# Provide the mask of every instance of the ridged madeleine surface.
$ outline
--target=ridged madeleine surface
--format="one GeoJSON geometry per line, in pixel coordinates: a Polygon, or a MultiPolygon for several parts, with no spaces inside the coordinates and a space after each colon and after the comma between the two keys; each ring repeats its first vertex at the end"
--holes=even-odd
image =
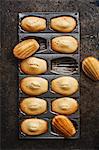
{"type": "Polygon", "coordinates": [[[19,59],[24,59],[30,56],[36,52],[39,48],[39,46],[38,42],[34,39],[29,39],[25,40],[16,45],[14,49],[13,48],[13,52],[14,56],[18,58],[19,59]]]}
{"type": "Polygon", "coordinates": [[[60,53],[72,53],[76,51],[78,47],[78,42],[74,37],[70,36],[61,36],[53,38],[51,42],[51,46],[52,50],[53,50],[60,53]]]}
{"type": "Polygon", "coordinates": [[[95,58],[91,56],[86,58],[85,58],[82,63],[82,68],[86,75],[90,78],[95,81],[99,80],[99,60],[98,60],[95,58]]]}
{"type": "Polygon", "coordinates": [[[41,95],[42,94],[48,91],[48,81],[46,79],[39,77],[27,77],[23,78],[20,82],[20,87],[22,91],[26,94],[33,96],[41,95]]]}
{"type": "Polygon", "coordinates": [[[65,96],[68,96],[73,94],[78,90],[79,84],[78,86],[78,82],[75,78],[68,76],[63,76],[52,80],[51,85],[52,90],[57,93],[61,94],[65,96]]]}
{"type": "Polygon", "coordinates": [[[75,135],[76,131],[76,130],[73,124],[70,119],[69,120],[66,116],[62,115],[57,115],[59,116],[55,116],[52,121],[52,124],[53,126],[56,130],[58,132],[64,136],[66,137],[70,137],[75,135]]]}
{"type": "Polygon", "coordinates": [[[30,17],[25,17],[21,22],[21,26],[25,31],[32,32],[37,32],[42,31],[46,29],[46,20],[44,18],[32,16],[28,16],[30,17]]]}
{"type": "Polygon", "coordinates": [[[21,101],[20,105],[20,109],[23,110],[21,111],[29,115],[36,115],[44,113],[47,109],[47,102],[44,100],[39,98],[33,97],[28,97],[30,98],[25,98],[21,101]]]}
{"type": "Polygon", "coordinates": [[[27,74],[33,75],[34,74],[35,75],[45,73],[47,70],[47,62],[43,59],[34,57],[30,57],[24,60],[20,63],[20,67],[23,72],[27,74]]]}
{"type": "Polygon", "coordinates": [[[52,29],[60,32],[72,32],[76,26],[76,21],[73,17],[67,16],[60,16],[62,17],[58,17],[51,19],[51,24],[50,25],[52,29]]]}
{"type": "Polygon", "coordinates": [[[48,126],[47,121],[46,121],[42,119],[32,118],[30,119],[26,119],[22,122],[20,127],[22,132],[26,134],[26,135],[30,135],[30,136],[43,134],[47,132],[48,128],[48,126]]]}
{"type": "Polygon", "coordinates": [[[53,101],[52,104],[52,111],[53,111],[60,114],[69,115],[76,112],[78,108],[78,104],[76,100],[72,98],[66,97],[62,97],[64,98],[59,98],[53,101]]]}

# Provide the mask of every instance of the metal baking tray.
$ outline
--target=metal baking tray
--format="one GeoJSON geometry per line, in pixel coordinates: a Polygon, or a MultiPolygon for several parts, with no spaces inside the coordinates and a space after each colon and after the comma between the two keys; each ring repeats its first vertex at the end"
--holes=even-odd
{"type": "MultiPolygon", "coordinates": [[[[51,122],[53,118],[58,113],[52,112],[51,108],[51,104],[54,99],[63,97],[63,96],[52,91],[50,86],[51,84],[51,80],[52,80],[61,76],[71,76],[75,78],[79,81],[80,75],[80,30],[79,17],[79,13],[77,12],[71,13],[73,12],[27,12],[25,13],[19,13],[19,18],[18,30],[19,42],[26,39],[33,38],[37,40],[40,45],[40,47],[38,51],[34,54],[31,56],[41,58],[46,60],[48,65],[48,69],[46,73],[39,75],[35,75],[35,76],[42,77],[48,80],[49,85],[48,90],[49,91],[45,93],[36,97],[42,98],[46,100],[48,105],[47,110],[48,111],[43,114],[30,116],[24,113],[19,109],[19,138],[22,139],[63,139],[65,138],[54,131],[51,125],[51,122]],[[48,124],[48,129],[47,133],[37,136],[28,136],[21,132],[20,127],[20,122],[27,118],[39,118],[47,120],[48,124]],[[51,47],[51,39],[58,36],[63,36],[66,35],[72,36],[78,40],[79,45],[77,51],[71,54],[66,54],[58,53],[52,50],[51,47]],[[51,18],[57,17],[60,16],[65,16],[63,15],[71,16],[75,18],[77,22],[77,25],[75,29],[70,33],[63,33],[57,32],[51,29],[50,26],[50,22],[51,18]],[[45,31],[34,33],[30,33],[23,30],[20,25],[21,20],[27,16],[37,16],[45,18],[47,22],[47,27],[45,31]],[[74,69],[74,71],[71,70],[74,69]]],[[[80,109],[78,109],[75,113],[68,116],[68,117],[73,122],[77,129],[77,133],[72,137],[68,137],[67,139],[75,139],[79,138],[80,134],[80,109]]],[[[34,75],[28,75],[21,71],[20,66],[21,60],[19,60],[19,84],[21,79],[28,76],[32,76],[34,75]]],[[[19,86],[19,104],[22,99],[23,99],[30,96],[22,92],[22,91],[19,86]]],[[[77,101],[79,105],[80,103],[80,90],[77,91],[77,92],[70,96],[69,97],[75,98],[77,101]]]]}

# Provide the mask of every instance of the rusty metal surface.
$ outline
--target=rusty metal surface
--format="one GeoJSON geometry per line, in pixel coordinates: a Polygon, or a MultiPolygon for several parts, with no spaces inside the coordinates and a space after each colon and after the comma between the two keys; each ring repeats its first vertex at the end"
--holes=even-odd
{"type": "Polygon", "coordinates": [[[17,97],[18,99],[17,88],[17,62],[15,58],[13,57],[12,50],[15,44],[17,44],[17,16],[18,12],[33,11],[46,11],[44,12],[51,11],[80,11],[81,33],[81,61],[86,57],[92,55],[99,58],[99,44],[98,46],[99,38],[99,8],[95,5],[94,1],[88,0],[31,0],[2,0],[2,35],[2,52],[3,68],[1,73],[2,75],[2,100],[1,104],[2,108],[2,149],[7,150],[24,150],[22,149],[29,150],[56,150],[54,149],[61,150],[65,149],[68,150],[72,150],[76,149],[85,150],[92,150],[99,149],[99,142],[98,144],[99,136],[99,104],[98,106],[99,100],[99,83],[91,81],[90,79],[86,77],[81,70],[81,79],[80,81],[81,91],[81,139],[72,141],[70,140],[18,140],[17,115],[17,97]]]}

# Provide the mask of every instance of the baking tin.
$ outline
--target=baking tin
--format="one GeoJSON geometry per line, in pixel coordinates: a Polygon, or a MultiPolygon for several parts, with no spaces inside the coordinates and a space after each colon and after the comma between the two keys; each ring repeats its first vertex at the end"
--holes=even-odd
{"type": "MultiPolygon", "coordinates": [[[[21,71],[20,66],[21,60],[19,60],[19,82],[20,84],[20,80],[26,77],[31,76],[41,77],[47,79],[48,81],[48,92],[45,93],[35,97],[41,98],[47,101],[47,112],[44,113],[39,115],[28,115],[24,113],[19,109],[19,138],[22,139],[63,139],[65,138],[54,131],[52,125],[51,127],[51,122],[54,116],[58,114],[59,113],[52,112],[51,107],[51,102],[57,98],[65,97],[64,96],[56,93],[51,90],[51,81],[56,78],[63,76],[71,76],[78,80],[79,83],[80,73],[80,32],[79,17],[79,13],[77,12],[73,13],[69,12],[48,12],[46,13],[40,12],[34,13],[36,12],[28,12],[26,13],[19,13],[19,21],[18,30],[19,42],[20,42],[26,39],[33,38],[37,40],[40,45],[40,47],[38,51],[34,54],[31,56],[41,58],[47,61],[48,66],[48,70],[44,74],[38,75],[28,75],[21,71]],[[48,132],[44,134],[37,136],[28,136],[21,132],[20,128],[20,124],[23,120],[28,118],[38,118],[46,120],[48,123],[48,132]],[[51,39],[58,36],[63,36],[65,35],[72,36],[78,40],[79,45],[77,51],[71,54],[67,54],[59,53],[56,52],[51,49],[51,39]],[[61,16],[65,16],[63,15],[71,16],[75,18],[77,22],[77,25],[75,29],[70,33],[63,33],[57,32],[49,28],[50,23],[50,19],[56,17],[61,16]],[[47,29],[41,32],[34,33],[30,33],[23,30],[20,25],[21,20],[27,16],[36,16],[45,18],[47,22],[47,29]],[[75,68],[74,71],[71,71],[73,67],[75,68]],[[70,69],[70,70],[67,69],[71,68],[70,69]]],[[[65,139],[75,139],[79,138],[80,134],[80,109],[78,109],[74,114],[68,115],[68,118],[76,124],[77,128],[77,132],[73,137],[69,137],[65,139]]],[[[21,101],[22,100],[27,97],[31,97],[30,96],[22,92],[22,91],[19,87],[19,106],[21,101]]],[[[68,96],[73,98],[77,100],[78,104],[80,104],[80,94],[79,89],[77,92],[72,95],[68,96]]]]}

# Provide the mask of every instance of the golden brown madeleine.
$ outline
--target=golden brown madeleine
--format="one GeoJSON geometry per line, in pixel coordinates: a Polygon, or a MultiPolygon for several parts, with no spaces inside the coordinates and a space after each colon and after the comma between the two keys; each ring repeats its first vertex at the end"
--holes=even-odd
{"type": "Polygon", "coordinates": [[[46,29],[46,20],[44,18],[32,16],[28,16],[30,17],[25,17],[21,22],[21,26],[25,31],[32,32],[37,32],[42,31],[46,29]]]}
{"type": "Polygon", "coordinates": [[[62,17],[58,17],[51,19],[51,24],[50,25],[52,29],[60,32],[72,32],[76,26],[76,21],[73,17],[67,16],[60,16],[62,17]]]}
{"type": "Polygon", "coordinates": [[[61,36],[53,38],[51,42],[51,46],[52,50],[53,50],[60,53],[72,53],[76,51],[78,47],[78,43],[77,39],[73,38],[75,37],[69,36],[61,36]]]}
{"type": "Polygon", "coordinates": [[[73,124],[66,116],[62,115],[57,115],[59,116],[55,116],[52,121],[53,128],[54,126],[57,131],[58,132],[66,137],[70,137],[75,135],[76,131],[76,130],[73,124]]]}
{"type": "Polygon", "coordinates": [[[19,59],[24,59],[30,56],[36,52],[39,48],[39,46],[38,42],[34,39],[28,39],[26,40],[25,40],[21,42],[14,47],[13,52],[14,56],[18,58],[19,59]]]}
{"type": "Polygon", "coordinates": [[[32,118],[30,119],[25,119],[21,124],[21,131],[27,135],[31,135],[30,136],[34,135],[38,135],[43,134],[47,132],[48,126],[47,121],[46,121],[42,119],[32,118]]]}
{"type": "Polygon", "coordinates": [[[24,98],[20,103],[20,109],[25,113],[29,115],[36,115],[41,114],[45,112],[46,112],[47,108],[47,102],[45,100],[38,98],[34,97],[30,97],[28,98],[24,98]]]}
{"type": "Polygon", "coordinates": [[[52,111],[53,111],[60,114],[69,115],[76,112],[78,108],[78,104],[76,100],[72,98],[66,97],[62,97],[64,98],[59,98],[53,101],[52,104],[52,111]]]}
{"type": "Polygon", "coordinates": [[[78,82],[75,78],[68,76],[63,76],[58,78],[57,78],[53,80],[52,79],[51,86],[52,90],[57,93],[61,94],[65,96],[68,96],[73,94],[78,90],[79,84],[78,86],[78,82]]]}
{"type": "Polygon", "coordinates": [[[47,62],[43,59],[38,58],[34,57],[30,57],[24,60],[20,63],[20,67],[23,72],[27,74],[34,75],[45,73],[47,70],[47,62]]]}
{"type": "Polygon", "coordinates": [[[82,68],[86,75],[90,78],[95,81],[99,80],[99,60],[98,60],[95,58],[91,56],[90,56],[86,58],[85,58],[82,63],[82,68]]]}
{"type": "Polygon", "coordinates": [[[20,82],[20,87],[22,91],[26,94],[33,96],[41,95],[42,94],[47,92],[48,90],[48,81],[46,79],[39,77],[27,77],[23,78],[20,82]]]}

